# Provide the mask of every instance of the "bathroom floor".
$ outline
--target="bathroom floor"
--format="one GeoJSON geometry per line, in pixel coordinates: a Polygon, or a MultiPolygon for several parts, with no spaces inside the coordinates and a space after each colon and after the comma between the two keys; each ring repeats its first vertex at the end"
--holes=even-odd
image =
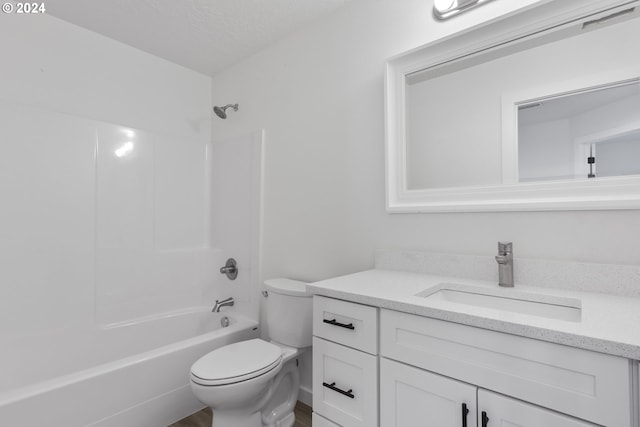
{"type": "MultiPolygon", "coordinates": [[[[169,426],[170,427],[211,427],[212,419],[211,409],[206,408],[169,426]]],[[[293,427],[312,427],[311,419],[312,409],[308,406],[300,402],[298,402],[295,409],[295,413],[296,421],[293,427]]]]}

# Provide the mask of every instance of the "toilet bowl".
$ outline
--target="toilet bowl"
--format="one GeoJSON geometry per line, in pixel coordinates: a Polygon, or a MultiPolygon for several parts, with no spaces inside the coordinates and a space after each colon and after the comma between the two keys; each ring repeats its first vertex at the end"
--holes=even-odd
{"type": "Polygon", "coordinates": [[[311,345],[311,296],[306,292],[306,283],[285,279],[276,279],[264,282],[268,293],[266,304],[267,320],[271,341],[256,339],[229,344],[207,354],[194,363],[191,369],[191,388],[196,398],[213,409],[213,427],[292,427],[295,420],[294,411],[300,384],[298,356],[311,345]]]}

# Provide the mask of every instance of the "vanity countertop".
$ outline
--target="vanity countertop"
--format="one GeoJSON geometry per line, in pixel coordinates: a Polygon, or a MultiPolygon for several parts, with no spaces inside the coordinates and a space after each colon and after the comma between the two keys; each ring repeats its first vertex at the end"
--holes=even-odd
{"type": "Polygon", "coordinates": [[[504,289],[491,282],[390,270],[375,269],[309,284],[309,290],[315,294],[457,323],[595,351],[633,359],[640,360],[640,298],[623,297],[604,294],[516,285],[515,288],[504,289]],[[508,298],[510,294],[519,298],[534,294],[542,301],[545,297],[556,298],[579,299],[581,304],[581,321],[560,320],[438,300],[431,300],[418,295],[438,289],[443,283],[461,287],[470,286],[486,288],[487,292],[508,298]]]}

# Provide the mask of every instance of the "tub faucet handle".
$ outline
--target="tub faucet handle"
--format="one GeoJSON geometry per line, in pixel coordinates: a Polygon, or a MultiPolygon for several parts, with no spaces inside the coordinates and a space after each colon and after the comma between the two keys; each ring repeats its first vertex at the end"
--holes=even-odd
{"type": "Polygon", "coordinates": [[[224,266],[220,268],[220,272],[221,274],[225,274],[230,280],[234,280],[237,278],[238,272],[237,263],[235,259],[231,258],[228,258],[224,266]]]}

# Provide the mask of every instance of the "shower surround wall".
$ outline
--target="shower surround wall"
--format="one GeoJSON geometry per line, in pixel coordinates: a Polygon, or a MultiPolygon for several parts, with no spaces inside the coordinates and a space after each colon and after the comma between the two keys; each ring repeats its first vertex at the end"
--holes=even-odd
{"type": "Polygon", "coordinates": [[[223,257],[221,251],[211,246],[209,211],[211,135],[211,95],[210,78],[46,15],[0,15],[0,50],[3,59],[0,74],[0,193],[2,197],[0,216],[0,337],[30,334],[34,337],[64,328],[82,329],[207,303],[219,296],[222,283],[215,260],[223,257]]]}

